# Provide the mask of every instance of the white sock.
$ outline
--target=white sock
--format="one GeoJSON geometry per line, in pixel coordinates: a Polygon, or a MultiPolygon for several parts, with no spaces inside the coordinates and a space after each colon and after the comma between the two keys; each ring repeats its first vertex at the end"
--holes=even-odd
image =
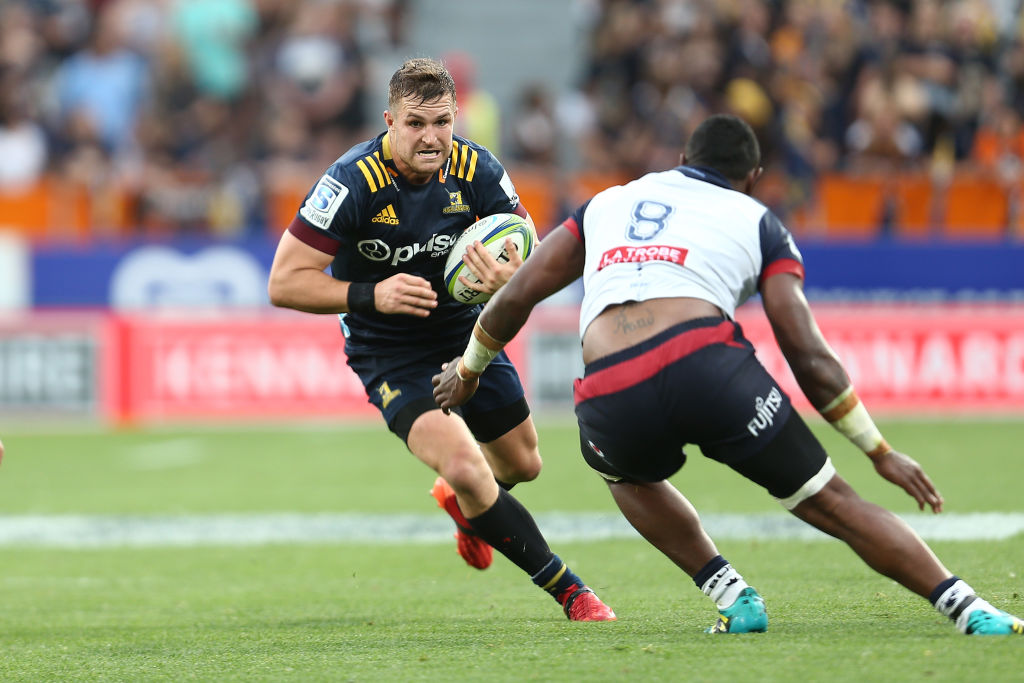
{"type": "Polygon", "coordinates": [[[935,604],[937,610],[954,621],[957,628],[961,633],[966,633],[968,618],[974,612],[980,609],[990,613],[999,613],[999,611],[989,603],[976,595],[971,587],[962,580],[958,580],[939,597],[935,604]]]}
{"type": "Polygon", "coordinates": [[[975,600],[969,603],[963,611],[955,618],[955,624],[958,630],[963,633],[967,633],[967,626],[970,615],[979,610],[998,615],[1000,611],[985,600],[975,596],[975,600]]]}
{"type": "Polygon", "coordinates": [[[735,602],[741,591],[749,586],[743,578],[730,564],[726,564],[702,586],[701,590],[715,602],[719,610],[727,608],[735,602]]]}

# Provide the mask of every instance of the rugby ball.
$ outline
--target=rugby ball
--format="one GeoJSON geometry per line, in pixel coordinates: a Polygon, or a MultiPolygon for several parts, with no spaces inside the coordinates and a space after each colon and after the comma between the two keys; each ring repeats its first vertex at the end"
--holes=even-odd
{"type": "Polygon", "coordinates": [[[471,225],[459,236],[447,258],[444,271],[444,279],[447,290],[455,300],[467,305],[473,305],[485,302],[490,298],[491,294],[479,292],[463,284],[459,279],[460,275],[476,285],[481,282],[463,261],[463,257],[470,245],[478,241],[492,254],[499,263],[507,262],[510,258],[505,248],[505,239],[510,237],[524,261],[533,251],[535,244],[535,237],[532,229],[525,219],[515,214],[500,213],[483,218],[471,225]]]}

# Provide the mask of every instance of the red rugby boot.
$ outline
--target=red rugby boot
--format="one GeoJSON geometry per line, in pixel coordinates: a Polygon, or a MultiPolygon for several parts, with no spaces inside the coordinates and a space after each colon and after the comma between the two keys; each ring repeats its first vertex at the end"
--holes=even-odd
{"type": "Polygon", "coordinates": [[[474,533],[458,506],[454,490],[450,486],[442,477],[438,477],[430,491],[440,507],[450,515],[456,524],[456,536],[458,554],[471,566],[481,570],[488,568],[493,562],[493,548],[485,541],[474,533]]]}
{"type": "Polygon", "coordinates": [[[616,621],[617,617],[611,608],[603,603],[593,591],[585,586],[581,588],[574,584],[558,597],[558,602],[563,605],[563,610],[570,621],[616,621]]]}

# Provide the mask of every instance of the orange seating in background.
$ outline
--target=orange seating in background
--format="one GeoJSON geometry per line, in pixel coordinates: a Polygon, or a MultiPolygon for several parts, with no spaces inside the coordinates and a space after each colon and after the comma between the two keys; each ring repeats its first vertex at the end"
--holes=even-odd
{"type": "Polygon", "coordinates": [[[1009,231],[1009,196],[1005,189],[994,180],[986,177],[973,175],[955,175],[945,190],[943,234],[951,237],[992,238],[1004,236],[1009,231]]]}
{"type": "Polygon", "coordinates": [[[298,212],[306,195],[310,188],[305,186],[301,186],[296,183],[278,183],[267,188],[266,206],[267,216],[267,229],[271,236],[278,237],[287,229],[298,212]]]}
{"type": "Polygon", "coordinates": [[[16,191],[0,191],[0,229],[11,229],[33,241],[52,241],[87,240],[95,237],[117,235],[129,230],[130,197],[116,188],[94,189],[50,177],[42,179],[30,187],[16,191]]]}
{"type": "Polygon", "coordinates": [[[42,238],[47,232],[50,225],[50,184],[44,180],[30,187],[12,191],[0,192],[0,229],[13,229],[31,239],[42,238]]]}
{"type": "Polygon", "coordinates": [[[818,198],[821,227],[828,237],[874,237],[879,233],[885,209],[885,180],[880,176],[850,176],[838,174],[828,174],[819,179],[818,186],[818,198]]]}
{"type": "Polygon", "coordinates": [[[601,191],[610,187],[627,183],[633,179],[625,175],[617,173],[593,172],[580,171],[574,174],[572,179],[574,187],[583,195],[584,200],[589,198],[601,191]]]}
{"type": "MultiPolygon", "coordinates": [[[[786,224],[800,237],[809,236],[826,239],[871,239],[882,235],[884,222],[895,236],[914,238],[998,239],[1015,235],[1024,238],[1024,212],[1016,207],[1024,201],[1024,183],[1010,190],[990,175],[959,173],[947,182],[935,182],[926,173],[898,173],[867,175],[824,174],[812,185],[795,186],[785,176],[767,177],[754,195],[779,210],[786,224]]],[[[109,187],[92,188],[50,176],[23,190],[0,191],[0,230],[13,230],[33,241],[76,241],[130,235],[146,236],[148,228],[133,204],[138,199],[125,188],[109,187]]],[[[566,174],[541,168],[510,166],[509,175],[542,236],[583,202],[604,189],[630,180],[619,174],[589,172],[566,174]]],[[[264,198],[268,234],[274,239],[291,223],[309,187],[308,178],[286,171],[267,181],[264,198]]]]}
{"type": "Polygon", "coordinates": [[[895,229],[901,236],[928,237],[935,231],[937,218],[934,203],[935,195],[930,177],[923,173],[918,174],[900,175],[891,186],[892,198],[894,211],[893,220],[895,229]]]}
{"type": "Polygon", "coordinates": [[[543,235],[547,231],[551,229],[560,218],[557,214],[557,197],[551,173],[532,171],[524,169],[511,169],[509,173],[521,202],[530,214],[539,234],[543,235]]]}

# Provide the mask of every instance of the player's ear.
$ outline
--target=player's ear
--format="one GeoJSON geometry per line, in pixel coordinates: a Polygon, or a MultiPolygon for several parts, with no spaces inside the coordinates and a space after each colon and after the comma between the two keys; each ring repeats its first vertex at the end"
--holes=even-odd
{"type": "Polygon", "coordinates": [[[744,182],[744,193],[749,195],[752,194],[753,189],[759,179],[762,175],[764,171],[763,167],[758,166],[750,171],[747,175],[744,182]]]}
{"type": "Polygon", "coordinates": [[[385,110],[383,113],[383,117],[387,127],[390,129],[394,124],[394,118],[389,110],[385,110]]]}

